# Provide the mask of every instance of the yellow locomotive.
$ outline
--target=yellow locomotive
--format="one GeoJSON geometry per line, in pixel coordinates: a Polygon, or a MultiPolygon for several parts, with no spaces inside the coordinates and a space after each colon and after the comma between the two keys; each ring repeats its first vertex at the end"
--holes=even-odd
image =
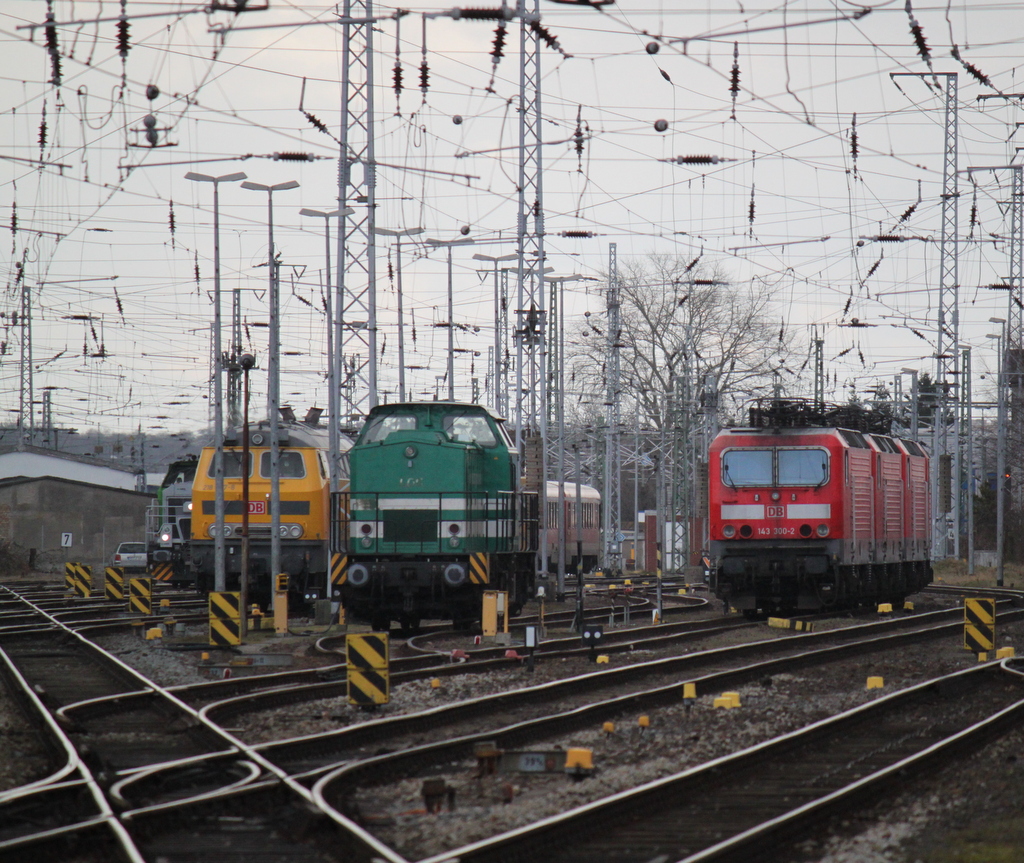
{"type": "MultiPolygon", "coordinates": [[[[330,500],[327,428],[311,423],[282,420],[279,429],[281,571],[289,574],[290,589],[309,600],[326,596],[330,529],[330,500]]],[[[224,460],[226,573],[228,590],[237,590],[240,581],[243,507],[248,509],[250,592],[256,600],[270,595],[271,512],[271,459],[269,423],[263,421],[250,428],[248,465],[243,465],[243,443],[241,430],[226,434],[224,460]],[[243,471],[249,474],[248,500],[243,502],[243,471]]],[[[214,588],[216,515],[215,500],[214,447],[205,447],[200,455],[192,491],[192,561],[198,590],[207,591],[214,588]]],[[[341,447],[344,453],[351,444],[344,438],[341,447]]]]}

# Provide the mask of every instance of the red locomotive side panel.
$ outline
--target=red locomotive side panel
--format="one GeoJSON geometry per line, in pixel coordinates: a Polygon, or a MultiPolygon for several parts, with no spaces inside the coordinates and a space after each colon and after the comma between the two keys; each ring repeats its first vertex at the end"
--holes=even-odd
{"type": "Polygon", "coordinates": [[[709,520],[712,557],[716,559],[714,590],[725,603],[754,617],[765,613],[850,606],[878,601],[899,601],[931,580],[926,531],[917,534],[919,514],[927,521],[927,459],[918,446],[916,454],[890,437],[836,428],[744,428],[722,431],[709,448],[709,520]]]}

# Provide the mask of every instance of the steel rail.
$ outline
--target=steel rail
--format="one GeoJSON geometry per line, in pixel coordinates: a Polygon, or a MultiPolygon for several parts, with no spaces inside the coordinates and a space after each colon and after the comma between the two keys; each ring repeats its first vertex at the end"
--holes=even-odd
{"type": "MultiPolygon", "coordinates": [[[[62,624],[46,611],[37,608],[38,613],[49,620],[107,663],[139,681],[142,685],[141,691],[148,689],[161,695],[169,702],[214,734],[226,741],[229,745],[276,779],[308,805],[316,806],[310,791],[253,748],[208,719],[167,689],[150,680],[108,652],[99,647],[74,630],[62,624]]],[[[353,821],[334,822],[348,832],[354,844],[364,848],[368,859],[374,855],[385,861],[396,863],[406,862],[353,821]]],[[[104,806],[110,808],[104,797],[104,806]]],[[[35,607],[33,603],[27,602],[30,606],[35,607]]]]}
{"type": "MultiPolygon", "coordinates": [[[[500,863],[504,861],[585,860],[608,859],[602,850],[588,853],[577,846],[569,853],[565,844],[599,835],[606,846],[614,843],[614,831],[627,824],[643,826],[645,814],[661,809],[661,824],[674,820],[678,825],[699,820],[699,812],[687,811],[687,818],[672,815],[683,804],[675,802],[689,791],[688,805],[693,806],[694,795],[712,796],[714,786],[741,775],[747,783],[754,781],[753,770],[786,754],[791,760],[801,744],[825,741],[828,735],[848,734],[853,726],[877,722],[877,718],[914,702],[927,693],[972,677],[1006,671],[1006,662],[955,672],[896,692],[748,748],[557,815],[505,833],[425,858],[419,863],[438,863],[456,859],[463,863],[500,863]]],[[[1018,699],[981,720],[918,749],[840,787],[821,792],[820,796],[685,856],[670,852],[663,859],[689,863],[738,863],[761,858],[766,853],[778,854],[780,842],[793,838],[797,831],[857,801],[907,774],[935,765],[936,760],[954,750],[977,746],[1021,721],[1024,716],[1024,699],[1018,699]]],[[[638,848],[631,855],[622,850],[621,863],[651,860],[649,848],[638,848]]],[[[662,826],[659,836],[670,831],[662,826]]]]}

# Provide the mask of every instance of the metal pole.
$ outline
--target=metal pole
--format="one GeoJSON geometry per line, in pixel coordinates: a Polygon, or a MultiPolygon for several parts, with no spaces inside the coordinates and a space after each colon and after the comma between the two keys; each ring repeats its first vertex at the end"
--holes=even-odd
{"type": "Polygon", "coordinates": [[[220,252],[219,247],[219,182],[214,181],[213,186],[214,218],[214,329],[213,362],[215,414],[214,418],[215,434],[215,517],[216,531],[214,539],[215,561],[215,591],[220,592],[226,591],[226,548],[224,532],[225,514],[223,400],[222,379],[221,308],[220,252]]]}
{"type": "Polygon", "coordinates": [[[249,373],[252,363],[247,363],[245,358],[250,355],[243,355],[241,361],[243,372],[243,438],[242,461],[240,468],[242,479],[242,504],[240,582],[240,631],[243,641],[247,633],[247,611],[249,580],[250,546],[249,531],[249,490],[250,456],[249,403],[250,390],[249,383],[249,373]]]}
{"type": "Polygon", "coordinates": [[[219,183],[224,182],[234,182],[245,180],[247,176],[243,171],[217,177],[190,172],[185,175],[188,180],[213,183],[214,243],[214,314],[213,337],[214,421],[215,450],[214,459],[215,492],[214,589],[219,592],[226,591],[226,545],[224,533],[225,516],[224,461],[223,364],[222,335],[221,282],[219,236],[219,183]]]}
{"type": "Polygon", "coordinates": [[[396,238],[397,302],[399,384],[399,402],[406,402],[405,356],[404,331],[403,289],[402,278],[401,253],[401,233],[397,233],[396,238]]]}
{"type": "Polygon", "coordinates": [[[999,357],[997,380],[997,400],[998,420],[997,443],[997,482],[996,486],[997,502],[997,572],[996,585],[1001,588],[1004,583],[1006,486],[1005,482],[1006,464],[1007,419],[1005,386],[1006,368],[1006,323],[997,341],[999,357]]]}
{"type": "Polygon", "coordinates": [[[280,391],[280,372],[279,269],[274,250],[273,221],[273,189],[268,191],[268,211],[269,245],[268,261],[270,273],[269,298],[270,305],[269,322],[268,395],[268,417],[270,425],[271,466],[271,551],[269,581],[268,587],[275,605],[277,592],[272,588],[276,576],[281,570],[280,515],[280,420],[279,413],[280,391]]]}
{"type": "Polygon", "coordinates": [[[448,343],[447,362],[448,396],[449,401],[454,401],[454,329],[453,306],[453,275],[452,248],[449,244],[447,259],[448,281],[448,343]]]}
{"type": "Polygon", "coordinates": [[[974,503],[973,424],[972,397],[971,378],[972,374],[971,347],[965,347],[962,352],[961,377],[961,391],[964,409],[964,421],[961,426],[961,430],[966,433],[966,471],[965,508],[968,575],[974,575],[975,571],[974,507],[974,503]]]}
{"type": "Polygon", "coordinates": [[[577,580],[576,591],[576,621],[578,630],[582,632],[584,621],[583,553],[582,532],[583,509],[582,504],[581,478],[582,471],[580,450],[578,444],[573,444],[573,448],[575,460],[576,509],[576,576],[577,580]]]}

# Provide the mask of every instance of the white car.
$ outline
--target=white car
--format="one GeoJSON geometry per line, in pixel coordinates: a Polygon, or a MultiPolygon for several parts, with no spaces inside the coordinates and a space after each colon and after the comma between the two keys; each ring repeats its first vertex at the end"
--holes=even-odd
{"type": "Polygon", "coordinates": [[[111,560],[111,566],[123,568],[127,572],[146,571],[148,560],[147,547],[145,542],[121,542],[111,560]]]}

